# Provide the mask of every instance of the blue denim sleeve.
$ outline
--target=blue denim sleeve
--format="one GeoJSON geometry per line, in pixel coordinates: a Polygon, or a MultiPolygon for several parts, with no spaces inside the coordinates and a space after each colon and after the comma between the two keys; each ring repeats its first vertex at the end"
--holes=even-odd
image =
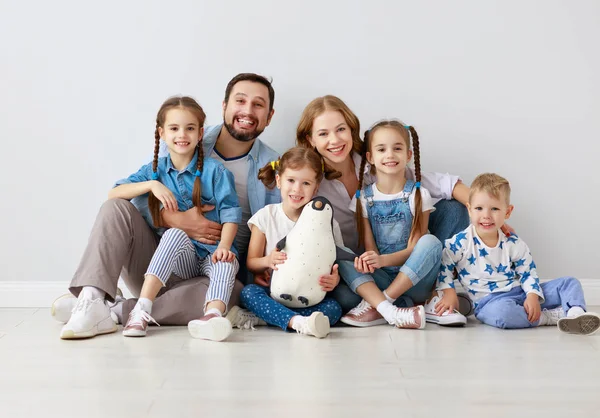
{"type": "Polygon", "coordinates": [[[123,184],[137,183],[151,180],[152,168],[152,163],[145,165],[139,169],[136,173],[132,174],[128,177],[117,181],[114,185],[113,188],[123,184]]]}
{"type": "Polygon", "coordinates": [[[214,187],[215,199],[217,203],[217,209],[221,223],[229,222],[239,224],[242,218],[242,211],[235,188],[235,184],[233,174],[228,170],[223,167],[221,167],[214,179],[214,187]]]}

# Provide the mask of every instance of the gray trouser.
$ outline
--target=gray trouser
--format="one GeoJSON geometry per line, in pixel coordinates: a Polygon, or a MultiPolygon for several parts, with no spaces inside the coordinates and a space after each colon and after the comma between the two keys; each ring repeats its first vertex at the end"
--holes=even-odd
{"type": "MultiPolygon", "coordinates": [[[[109,300],[114,300],[120,275],[130,292],[135,296],[139,296],[150,261],[158,245],[159,239],[145,221],[139,212],[129,201],[121,199],[113,199],[105,202],[101,207],[90,235],[89,240],[69,289],[73,295],[78,296],[83,286],[93,286],[105,291],[109,300]]],[[[153,304],[152,315],[160,325],[186,325],[191,320],[201,318],[204,314],[203,309],[209,282],[208,277],[199,277],[183,280],[173,275],[167,283],[166,287],[162,288],[153,304]]],[[[237,305],[243,285],[236,280],[228,307],[237,305]]],[[[123,318],[127,318],[130,311],[135,306],[136,298],[125,301],[123,308],[123,318]]]]}

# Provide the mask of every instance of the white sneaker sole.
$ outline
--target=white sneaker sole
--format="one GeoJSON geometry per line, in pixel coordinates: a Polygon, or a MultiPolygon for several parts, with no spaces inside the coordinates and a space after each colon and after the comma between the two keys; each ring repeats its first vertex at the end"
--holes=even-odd
{"type": "Polygon", "coordinates": [[[309,329],[311,334],[317,338],[325,338],[329,334],[330,330],[330,325],[328,317],[321,312],[313,312],[307,320],[309,329]]]}
{"type": "Polygon", "coordinates": [[[597,331],[600,327],[600,318],[598,315],[590,313],[585,313],[576,317],[572,318],[565,317],[558,320],[558,326],[559,330],[566,333],[584,335],[590,335],[597,331]]]}
{"type": "Polygon", "coordinates": [[[368,327],[382,325],[386,325],[389,323],[383,318],[381,318],[373,321],[367,322],[356,321],[351,319],[345,316],[340,319],[342,323],[356,327],[368,327]]]}
{"type": "Polygon", "coordinates": [[[437,324],[441,326],[454,327],[460,327],[466,325],[467,320],[464,316],[460,317],[456,315],[450,316],[440,316],[435,314],[425,313],[426,322],[437,324]]]}
{"type": "Polygon", "coordinates": [[[70,339],[80,339],[91,338],[97,335],[107,334],[116,332],[119,328],[117,326],[111,318],[106,318],[100,322],[90,330],[86,331],[78,332],[71,330],[67,330],[61,331],[60,338],[65,340],[70,339]]]}
{"type": "Polygon", "coordinates": [[[128,337],[144,337],[147,335],[147,331],[138,330],[134,329],[130,329],[132,330],[123,330],[123,336],[128,337]]]}
{"type": "Polygon", "coordinates": [[[226,339],[232,332],[231,322],[225,318],[221,317],[219,318],[213,318],[208,321],[193,320],[188,323],[188,331],[193,338],[214,341],[221,341],[226,339]]]}

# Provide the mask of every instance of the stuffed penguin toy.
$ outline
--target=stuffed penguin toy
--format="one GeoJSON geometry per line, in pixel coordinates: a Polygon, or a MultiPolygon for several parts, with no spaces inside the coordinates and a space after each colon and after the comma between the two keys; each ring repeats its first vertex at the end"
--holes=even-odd
{"type": "Polygon", "coordinates": [[[287,257],[286,261],[273,271],[270,289],[272,298],[291,308],[303,308],[316,305],[324,299],[325,293],[319,284],[319,277],[326,274],[330,274],[336,259],[354,260],[354,255],[335,246],[333,232],[333,208],[330,202],[324,197],[316,197],[304,207],[295,225],[288,235],[277,243],[277,249],[286,253],[287,257]]]}

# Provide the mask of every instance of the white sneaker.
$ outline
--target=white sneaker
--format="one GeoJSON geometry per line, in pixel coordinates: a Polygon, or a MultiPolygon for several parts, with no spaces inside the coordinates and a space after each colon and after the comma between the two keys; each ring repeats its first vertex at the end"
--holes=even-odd
{"type": "Polygon", "coordinates": [[[560,319],[566,316],[562,307],[551,309],[542,309],[539,322],[539,326],[552,326],[557,325],[560,319]]]}
{"type": "Polygon", "coordinates": [[[233,306],[227,314],[226,317],[231,323],[232,327],[242,329],[250,329],[254,330],[256,326],[267,326],[266,322],[262,320],[255,314],[246,309],[243,309],[238,306],[233,306]]]}
{"type": "Polygon", "coordinates": [[[297,333],[306,335],[310,335],[314,336],[318,338],[324,338],[329,334],[330,330],[330,325],[328,317],[321,312],[314,312],[308,317],[302,317],[298,320],[294,321],[292,327],[297,333]]]}
{"type": "Polygon", "coordinates": [[[102,298],[92,300],[88,299],[78,299],[69,320],[63,327],[60,334],[60,339],[72,339],[89,338],[101,334],[113,333],[117,331],[117,326],[112,317],[110,309],[102,298]]]}
{"type": "MultiPolygon", "coordinates": [[[[78,300],[75,296],[70,293],[67,293],[57,298],[53,303],[51,307],[51,316],[59,322],[63,323],[67,323],[69,321],[72,312],[76,305],[78,300]]],[[[122,291],[117,287],[117,295],[114,303],[107,302],[110,309],[114,305],[118,303],[122,300],[124,300],[122,291]]],[[[118,323],[118,320],[116,316],[113,316],[113,320],[118,323]]]]}
{"type": "Polygon", "coordinates": [[[466,317],[456,310],[451,313],[447,311],[440,315],[436,313],[435,309],[435,305],[443,298],[439,294],[433,297],[429,301],[425,303],[424,308],[426,320],[428,322],[433,323],[444,326],[455,327],[464,326],[467,321],[466,317]]]}
{"type": "Polygon", "coordinates": [[[147,333],[147,329],[150,322],[152,322],[159,326],[160,326],[154,318],[147,312],[141,309],[134,309],[130,313],[126,324],[123,329],[123,335],[129,337],[145,337],[147,333]]]}
{"type": "Polygon", "coordinates": [[[188,324],[188,331],[193,338],[202,339],[213,341],[221,341],[226,339],[232,332],[232,326],[229,320],[214,313],[210,313],[199,319],[190,321],[188,324]]]}
{"type": "Polygon", "coordinates": [[[600,327],[600,315],[593,312],[585,312],[575,315],[568,315],[561,318],[557,321],[558,327],[560,331],[567,333],[585,335],[589,335],[595,333],[600,327]]]}

